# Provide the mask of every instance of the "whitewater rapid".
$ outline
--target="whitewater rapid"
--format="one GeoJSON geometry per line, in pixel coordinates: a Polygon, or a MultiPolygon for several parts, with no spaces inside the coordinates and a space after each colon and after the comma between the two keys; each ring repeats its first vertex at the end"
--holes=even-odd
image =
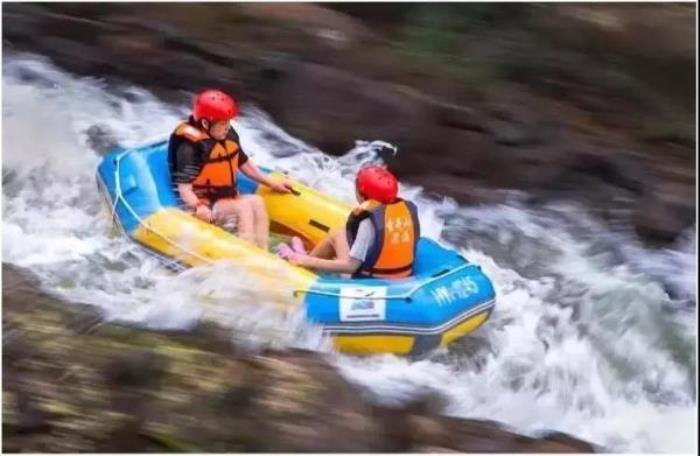
{"type": "MultiPolygon", "coordinates": [[[[123,146],[167,136],[188,107],[165,104],[143,89],[77,78],[35,55],[17,54],[4,56],[2,92],[2,260],[34,271],[45,290],[71,301],[99,306],[107,318],[160,328],[189,328],[201,319],[210,319],[231,327],[232,340],[247,346],[295,346],[324,351],[350,380],[366,386],[381,402],[402,402],[431,391],[447,398],[447,414],[498,420],[531,435],[548,429],[570,433],[611,451],[696,453],[696,235],[693,229],[672,248],[654,251],[641,245],[629,229],[613,232],[589,217],[575,203],[565,202],[535,208],[525,205],[517,193],[506,204],[464,207],[449,199],[426,195],[420,187],[402,185],[402,194],[418,203],[424,234],[459,250],[482,267],[495,284],[498,300],[494,314],[484,326],[449,350],[416,362],[387,355],[360,359],[331,352],[321,333],[298,316],[282,316],[267,309],[264,295],[243,279],[246,273],[230,263],[173,274],[115,231],[96,190],[94,173],[101,156],[97,132],[106,132],[123,146]]],[[[379,142],[359,141],[343,157],[333,158],[287,134],[263,113],[248,105],[236,125],[246,151],[259,163],[270,163],[294,177],[350,203],[353,198],[353,174],[362,164],[376,160],[379,142]]]]}

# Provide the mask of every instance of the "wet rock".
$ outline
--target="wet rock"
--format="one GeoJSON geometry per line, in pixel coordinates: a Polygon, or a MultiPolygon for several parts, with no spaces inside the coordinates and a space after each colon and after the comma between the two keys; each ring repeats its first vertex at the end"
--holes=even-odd
{"type": "Polygon", "coordinates": [[[449,194],[458,201],[464,204],[477,205],[497,204],[506,201],[508,197],[508,192],[492,187],[477,179],[446,173],[429,173],[418,175],[407,175],[413,184],[423,186],[433,197],[439,197],[449,193],[445,190],[452,188],[449,194]]]}
{"type": "Polygon", "coordinates": [[[695,198],[691,187],[666,184],[661,184],[657,182],[637,203],[633,220],[635,229],[642,238],[653,244],[660,245],[666,245],[676,240],[678,234],[694,223],[695,217],[695,198]]]}
{"type": "Polygon", "coordinates": [[[208,325],[196,330],[197,337],[173,332],[165,333],[104,323],[96,331],[78,332],[69,322],[83,307],[58,301],[34,289],[24,272],[3,264],[4,319],[25,336],[24,343],[32,346],[34,355],[17,362],[3,358],[3,450],[18,452],[135,452],[159,451],[232,452],[347,452],[414,451],[431,448],[447,451],[547,452],[590,451],[590,445],[568,436],[538,439],[519,436],[494,423],[442,416],[445,398],[432,394],[395,408],[376,404],[369,393],[345,380],[322,354],[301,350],[272,350],[245,357],[233,356],[233,348],[219,352],[221,336],[208,325]],[[24,305],[34,299],[38,305],[24,305]]]}
{"type": "Polygon", "coordinates": [[[277,22],[286,27],[291,27],[301,30],[324,41],[331,47],[343,48],[357,44],[372,37],[371,31],[360,22],[353,19],[346,15],[321,6],[310,4],[289,4],[279,5],[250,3],[242,6],[242,14],[260,20],[277,22]]]}
{"type": "Polygon", "coordinates": [[[302,134],[311,142],[326,151],[339,155],[350,149],[358,139],[372,140],[379,138],[393,144],[400,144],[402,152],[409,153],[429,147],[433,137],[431,130],[433,126],[425,104],[419,100],[404,94],[395,86],[362,78],[350,73],[320,65],[299,63],[281,80],[262,102],[262,106],[269,112],[293,134],[302,134]],[[364,124],[365,128],[358,138],[357,124],[364,124]],[[307,93],[315,93],[312,98],[307,93]]]}
{"type": "Polygon", "coordinates": [[[637,161],[633,160],[631,152],[617,150],[610,148],[600,148],[594,151],[583,151],[577,152],[569,168],[575,172],[592,175],[606,183],[618,186],[630,191],[638,193],[642,191],[651,176],[647,168],[637,161]]]}
{"type": "Polygon", "coordinates": [[[87,143],[89,147],[99,154],[103,155],[113,150],[119,146],[118,142],[108,127],[100,125],[91,125],[85,132],[87,139],[87,143]]]}
{"type": "Polygon", "coordinates": [[[572,438],[567,434],[556,432],[552,432],[540,436],[539,438],[542,442],[541,446],[537,445],[539,448],[535,451],[550,452],[577,452],[584,453],[595,452],[600,449],[586,442],[572,438]]]}
{"type": "Polygon", "coordinates": [[[512,146],[520,146],[540,143],[540,136],[536,131],[531,129],[526,125],[520,125],[513,123],[497,120],[493,120],[487,125],[496,143],[512,146]]]}
{"type": "Polygon", "coordinates": [[[51,427],[48,414],[40,408],[37,400],[25,392],[20,390],[15,394],[16,406],[16,421],[13,427],[13,431],[18,434],[28,434],[33,433],[48,432],[51,427]]]}
{"type": "Polygon", "coordinates": [[[113,359],[104,367],[105,376],[108,382],[116,388],[129,387],[137,387],[158,386],[153,382],[157,382],[163,368],[163,358],[155,353],[147,350],[135,350],[125,353],[121,353],[113,359]]]}
{"type": "Polygon", "coordinates": [[[483,117],[474,109],[468,106],[458,105],[447,103],[440,103],[436,106],[438,123],[453,128],[482,132],[485,130],[483,117]]]}

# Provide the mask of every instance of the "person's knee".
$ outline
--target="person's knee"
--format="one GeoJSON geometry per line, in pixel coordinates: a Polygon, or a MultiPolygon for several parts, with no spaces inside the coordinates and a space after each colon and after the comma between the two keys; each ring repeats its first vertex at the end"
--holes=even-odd
{"type": "Polygon", "coordinates": [[[231,212],[235,213],[237,215],[244,213],[250,212],[251,208],[247,200],[243,199],[234,199],[236,200],[231,200],[228,206],[231,212]]]}
{"type": "Polygon", "coordinates": [[[345,229],[341,228],[337,228],[332,230],[331,229],[330,235],[334,241],[335,242],[346,242],[346,234],[345,229]]]}
{"type": "Polygon", "coordinates": [[[244,201],[236,199],[229,199],[217,204],[217,218],[226,223],[235,223],[239,230],[241,227],[245,230],[249,221],[247,220],[251,218],[251,208],[247,207],[244,201]]]}
{"type": "Polygon", "coordinates": [[[251,195],[248,199],[249,203],[253,208],[254,210],[259,211],[263,211],[267,208],[265,208],[265,203],[262,197],[258,195],[251,195]]]}
{"type": "Polygon", "coordinates": [[[247,225],[248,223],[253,221],[254,217],[254,211],[249,205],[244,205],[239,207],[235,215],[247,225]]]}
{"type": "Polygon", "coordinates": [[[348,245],[346,235],[344,229],[336,229],[330,233],[331,242],[334,247],[336,254],[343,251],[348,250],[348,245]]]}
{"type": "Polygon", "coordinates": [[[231,204],[224,200],[220,200],[215,203],[212,208],[215,218],[224,218],[230,216],[233,212],[233,208],[231,204]]]}

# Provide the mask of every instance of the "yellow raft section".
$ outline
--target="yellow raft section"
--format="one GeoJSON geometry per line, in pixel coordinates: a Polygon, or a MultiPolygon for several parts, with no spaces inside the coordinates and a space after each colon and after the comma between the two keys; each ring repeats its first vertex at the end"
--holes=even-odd
{"type": "MultiPolygon", "coordinates": [[[[338,350],[357,354],[392,353],[400,355],[406,355],[412,353],[417,337],[408,335],[381,335],[347,336],[334,336],[333,341],[334,345],[338,350]]],[[[439,343],[439,347],[445,347],[459,338],[471,332],[483,324],[489,316],[489,311],[485,311],[469,317],[456,325],[442,334],[439,343]]]]}
{"type": "MultiPolygon", "coordinates": [[[[291,301],[298,305],[303,299],[305,293],[318,276],[312,272],[292,265],[277,256],[241,239],[214,225],[204,222],[178,208],[164,208],[146,217],[132,235],[137,241],[152,250],[191,267],[206,265],[227,259],[240,266],[258,283],[259,289],[269,292],[274,302],[289,304],[289,297],[294,290],[298,299],[291,301]]],[[[265,186],[260,185],[255,193],[263,198],[272,223],[286,231],[298,234],[311,244],[316,244],[333,228],[342,227],[352,207],[327,197],[300,183],[293,182],[295,194],[283,194],[271,191],[265,186]]],[[[272,179],[285,177],[279,173],[271,173],[272,179]]]]}

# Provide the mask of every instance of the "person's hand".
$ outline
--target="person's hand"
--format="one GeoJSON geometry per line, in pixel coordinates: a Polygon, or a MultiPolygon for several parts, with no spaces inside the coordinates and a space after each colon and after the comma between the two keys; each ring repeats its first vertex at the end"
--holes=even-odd
{"type": "Polygon", "coordinates": [[[195,210],[195,216],[201,220],[206,222],[211,223],[213,216],[212,210],[208,206],[204,204],[199,204],[195,210]]]}
{"type": "Polygon", "coordinates": [[[293,189],[292,184],[287,181],[277,181],[271,180],[268,185],[273,191],[280,193],[291,193],[293,189]]]}

